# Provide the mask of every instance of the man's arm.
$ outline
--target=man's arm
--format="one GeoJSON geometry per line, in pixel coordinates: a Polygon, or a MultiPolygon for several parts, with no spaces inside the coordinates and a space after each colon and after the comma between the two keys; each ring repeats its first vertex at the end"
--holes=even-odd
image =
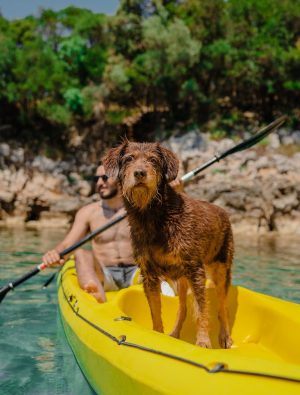
{"type": "Polygon", "coordinates": [[[52,250],[46,252],[43,257],[43,262],[50,266],[58,264],[64,264],[66,257],[60,259],[59,253],[70,246],[78,241],[86,235],[89,229],[89,215],[90,207],[84,207],[78,211],[75,218],[74,222],[70,230],[65,237],[62,242],[61,242],[52,250]]]}

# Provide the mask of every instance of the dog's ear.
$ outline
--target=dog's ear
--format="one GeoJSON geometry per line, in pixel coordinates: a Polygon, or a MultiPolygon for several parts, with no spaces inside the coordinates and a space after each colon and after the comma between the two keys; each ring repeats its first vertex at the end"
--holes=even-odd
{"type": "Polygon", "coordinates": [[[120,164],[120,161],[123,155],[128,144],[128,140],[124,140],[123,143],[116,147],[109,150],[108,151],[102,160],[105,171],[108,176],[116,178],[118,176],[120,164]]]}
{"type": "Polygon", "coordinates": [[[168,182],[170,182],[176,179],[178,173],[179,167],[179,161],[175,154],[169,150],[165,148],[160,145],[158,145],[158,149],[160,153],[161,157],[163,161],[163,171],[165,175],[168,182]]]}

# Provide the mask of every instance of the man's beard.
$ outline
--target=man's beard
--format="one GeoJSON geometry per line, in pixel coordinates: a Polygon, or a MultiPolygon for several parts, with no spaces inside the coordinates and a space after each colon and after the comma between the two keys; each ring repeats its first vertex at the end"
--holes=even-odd
{"type": "Polygon", "coordinates": [[[114,188],[110,190],[111,191],[104,191],[104,196],[102,192],[99,192],[99,196],[100,194],[101,199],[106,200],[114,198],[116,195],[117,197],[118,192],[118,188],[114,188]],[[105,193],[107,192],[107,194],[105,193]]]}

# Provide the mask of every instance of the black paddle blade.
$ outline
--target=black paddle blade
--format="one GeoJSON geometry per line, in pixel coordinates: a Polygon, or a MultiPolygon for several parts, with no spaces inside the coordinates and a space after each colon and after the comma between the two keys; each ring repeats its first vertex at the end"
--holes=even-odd
{"type": "Polygon", "coordinates": [[[283,115],[265,127],[260,130],[260,131],[250,138],[246,140],[226,151],[220,155],[218,157],[219,160],[225,158],[225,157],[234,153],[242,151],[249,148],[253,146],[263,139],[268,135],[275,129],[279,127],[286,121],[287,117],[287,116],[283,115]]]}
{"type": "Polygon", "coordinates": [[[12,288],[8,285],[0,289],[0,303],[1,303],[3,299],[4,299],[6,295],[12,288]]]}
{"type": "Polygon", "coordinates": [[[284,115],[274,121],[259,131],[255,135],[248,139],[240,143],[226,151],[222,153],[217,155],[213,158],[199,167],[188,173],[184,175],[181,179],[184,183],[190,180],[195,176],[213,164],[230,155],[244,150],[253,146],[264,138],[274,130],[280,126],[286,121],[287,117],[284,115]]]}
{"type": "Polygon", "coordinates": [[[47,288],[50,283],[53,283],[51,282],[55,279],[57,272],[55,272],[55,273],[51,275],[43,285],[43,289],[47,288]]]}
{"type": "Polygon", "coordinates": [[[42,264],[35,267],[30,271],[25,274],[14,281],[7,284],[7,285],[0,289],[0,304],[8,292],[16,287],[20,284],[24,282],[38,273],[39,273],[43,266],[43,264],[42,264]]]}

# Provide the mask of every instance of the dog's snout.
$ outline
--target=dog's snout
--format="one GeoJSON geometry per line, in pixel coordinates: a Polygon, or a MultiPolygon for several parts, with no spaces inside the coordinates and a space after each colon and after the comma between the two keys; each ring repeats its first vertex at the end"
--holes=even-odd
{"type": "Polygon", "coordinates": [[[144,178],[146,175],[146,171],[141,169],[138,169],[134,171],[134,174],[135,178],[140,179],[144,178]]]}

